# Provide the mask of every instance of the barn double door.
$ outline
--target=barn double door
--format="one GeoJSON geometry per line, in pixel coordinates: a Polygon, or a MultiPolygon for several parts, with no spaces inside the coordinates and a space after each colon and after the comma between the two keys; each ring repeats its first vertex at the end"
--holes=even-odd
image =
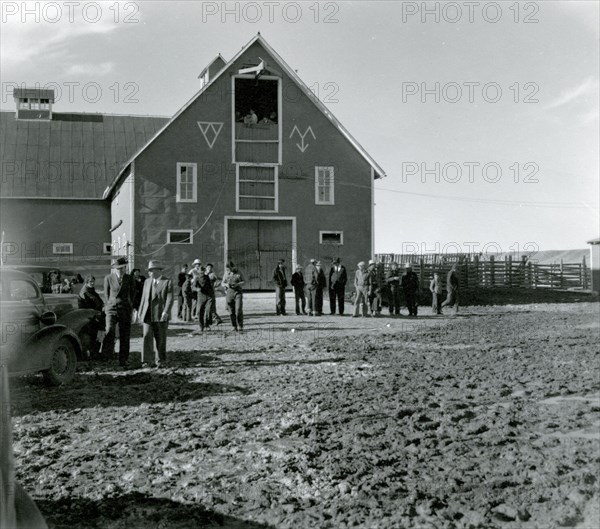
{"type": "Polygon", "coordinates": [[[234,262],[244,277],[246,290],[265,290],[275,288],[271,277],[279,259],[285,259],[289,283],[291,278],[292,268],[292,220],[242,219],[229,219],[227,231],[228,242],[227,259],[234,262]]]}

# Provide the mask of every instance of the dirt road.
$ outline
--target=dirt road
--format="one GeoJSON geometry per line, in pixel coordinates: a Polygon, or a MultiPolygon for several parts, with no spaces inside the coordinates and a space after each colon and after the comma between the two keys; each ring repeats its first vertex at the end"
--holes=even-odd
{"type": "MultiPolygon", "coordinates": [[[[51,528],[175,528],[220,527],[243,528],[513,528],[594,527],[599,525],[600,439],[599,303],[550,304],[467,308],[458,317],[377,318],[270,316],[270,298],[248,313],[245,335],[232,333],[227,323],[204,337],[190,334],[196,328],[185,324],[170,325],[170,368],[117,371],[115,364],[83,364],[74,384],[66,388],[45,388],[36,377],[18,380],[13,389],[15,444],[18,478],[37,501],[51,528]]],[[[133,352],[141,349],[139,334],[132,342],[133,352]]]]}

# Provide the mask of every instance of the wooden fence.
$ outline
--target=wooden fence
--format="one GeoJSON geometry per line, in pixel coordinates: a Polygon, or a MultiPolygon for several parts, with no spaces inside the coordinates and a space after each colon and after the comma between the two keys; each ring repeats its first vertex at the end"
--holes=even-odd
{"type": "Polygon", "coordinates": [[[496,288],[500,287],[515,288],[590,289],[590,271],[584,258],[581,263],[563,263],[541,264],[523,259],[514,261],[511,256],[498,260],[492,255],[485,259],[478,255],[442,255],[436,254],[418,255],[376,254],[376,261],[383,264],[384,270],[388,270],[391,262],[397,262],[402,267],[409,262],[421,280],[421,288],[428,289],[430,280],[434,272],[438,272],[444,285],[447,273],[453,265],[457,265],[461,288],[496,288]]]}

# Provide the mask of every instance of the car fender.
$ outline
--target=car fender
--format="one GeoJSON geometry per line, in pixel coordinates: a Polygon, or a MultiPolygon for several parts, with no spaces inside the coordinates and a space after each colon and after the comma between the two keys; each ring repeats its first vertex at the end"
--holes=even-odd
{"type": "Polygon", "coordinates": [[[98,320],[101,316],[101,312],[91,309],[77,309],[63,315],[57,320],[57,324],[64,325],[78,335],[84,326],[94,319],[98,320]]]}
{"type": "Polygon", "coordinates": [[[71,341],[79,358],[81,351],[81,344],[79,338],[71,329],[59,324],[55,324],[44,328],[23,345],[23,352],[26,352],[30,364],[26,367],[25,371],[29,372],[34,371],[41,371],[49,368],[51,364],[54,344],[64,337],[71,341]]]}

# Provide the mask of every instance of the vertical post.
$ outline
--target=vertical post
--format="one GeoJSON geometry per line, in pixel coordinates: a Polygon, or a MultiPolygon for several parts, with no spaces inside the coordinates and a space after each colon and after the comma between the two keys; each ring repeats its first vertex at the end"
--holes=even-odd
{"type": "Polygon", "coordinates": [[[561,289],[562,288],[564,287],[564,278],[563,263],[563,259],[561,259],[560,262],[560,281],[559,285],[561,289]]]}
{"type": "Polygon", "coordinates": [[[527,287],[531,288],[532,284],[532,265],[531,261],[528,261],[527,266],[527,276],[526,283],[527,287]]]}
{"type": "Polygon", "coordinates": [[[423,290],[425,281],[424,272],[424,261],[423,257],[420,257],[419,262],[420,274],[419,272],[420,282],[420,290],[423,290]]]}
{"type": "Polygon", "coordinates": [[[480,284],[479,265],[479,256],[475,255],[473,258],[474,273],[475,281],[475,287],[479,287],[483,285],[480,284]]]}
{"type": "Polygon", "coordinates": [[[490,255],[489,259],[490,271],[490,286],[493,288],[495,285],[495,257],[494,255],[490,255]]]}
{"type": "Polygon", "coordinates": [[[533,268],[534,268],[533,273],[533,282],[534,288],[537,288],[538,286],[538,264],[536,263],[534,263],[533,268]]]}
{"type": "Polygon", "coordinates": [[[586,260],[585,256],[583,256],[582,263],[582,268],[581,266],[583,278],[581,283],[583,288],[586,290],[588,289],[588,276],[587,269],[586,260]]]}
{"type": "Polygon", "coordinates": [[[509,254],[506,260],[505,261],[505,276],[508,286],[508,287],[512,287],[512,255],[509,254]]]}

